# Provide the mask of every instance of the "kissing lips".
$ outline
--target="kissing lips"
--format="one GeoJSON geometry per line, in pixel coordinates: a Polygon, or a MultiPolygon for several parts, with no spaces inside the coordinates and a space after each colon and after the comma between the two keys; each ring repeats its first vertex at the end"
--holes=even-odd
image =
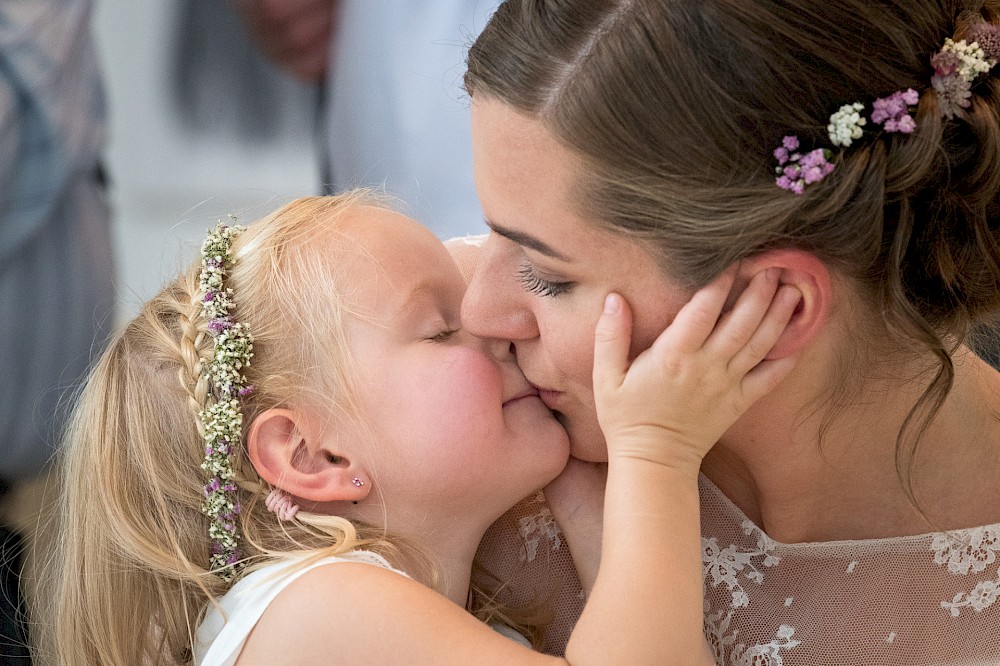
{"type": "Polygon", "coordinates": [[[556,410],[561,400],[562,392],[542,389],[537,389],[537,393],[545,405],[552,410],[556,410]]]}
{"type": "Polygon", "coordinates": [[[532,387],[524,391],[505,401],[502,406],[506,407],[511,404],[526,398],[539,397],[539,391],[533,387],[532,387]]]}

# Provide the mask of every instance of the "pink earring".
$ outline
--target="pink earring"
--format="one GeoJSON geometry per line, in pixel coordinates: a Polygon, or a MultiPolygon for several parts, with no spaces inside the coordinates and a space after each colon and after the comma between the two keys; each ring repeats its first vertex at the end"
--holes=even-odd
{"type": "Polygon", "coordinates": [[[289,494],[282,490],[273,488],[265,500],[265,504],[268,510],[274,513],[280,521],[291,521],[300,509],[294,502],[289,494]]]}
{"type": "Polygon", "coordinates": [[[352,480],[353,485],[360,488],[361,487],[365,485],[364,481],[362,480],[358,477],[354,477],[352,480]]]}

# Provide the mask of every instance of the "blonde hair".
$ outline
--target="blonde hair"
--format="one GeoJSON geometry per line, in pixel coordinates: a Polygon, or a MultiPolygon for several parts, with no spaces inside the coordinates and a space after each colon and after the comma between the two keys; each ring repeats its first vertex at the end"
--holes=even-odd
{"type": "MultiPolygon", "coordinates": [[[[204,447],[195,422],[209,390],[199,370],[212,353],[213,343],[200,308],[199,265],[194,265],[150,300],[114,340],[93,371],[74,411],[64,451],[61,541],[52,561],[59,571],[55,579],[55,637],[58,662],[67,666],[92,665],[182,664],[191,662],[192,638],[206,606],[230,586],[209,570],[209,519],[201,513],[204,447]]],[[[321,406],[360,418],[352,397],[354,370],[343,322],[351,310],[342,297],[336,262],[324,257],[318,240],[336,232],[339,219],[358,205],[383,205],[371,193],[357,192],[335,197],[312,197],[292,202],[249,228],[234,242],[236,261],[226,281],[235,292],[235,319],[248,324],[255,338],[253,361],[246,374],[256,391],[244,401],[245,425],[262,411],[277,406],[321,406]]],[[[319,558],[364,546],[394,559],[403,544],[380,529],[337,517],[300,513],[298,521],[282,523],[263,506],[264,484],[240,446],[234,465],[239,486],[241,553],[252,565],[295,554],[319,558]]]]}

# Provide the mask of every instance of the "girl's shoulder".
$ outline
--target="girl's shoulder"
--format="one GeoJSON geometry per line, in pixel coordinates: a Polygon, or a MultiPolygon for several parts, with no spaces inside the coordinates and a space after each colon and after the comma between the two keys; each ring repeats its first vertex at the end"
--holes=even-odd
{"type": "Polygon", "coordinates": [[[325,591],[329,577],[314,572],[347,568],[349,577],[354,575],[353,570],[377,570],[387,576],[405,580],[409,578],[406,573],[394,568],[381,556],[369,551],[354,551],[333,556],[314,558],[301,557],[278,560],[256,569],[242,578],[221,598],[208,608],[197,632],[195,647],[195,663],[204,666],[226,665],[235,663],[251,633],[277,600],[296,599],[325,591]]]}
{"type": "Polygon", "coordinates": [[[217,661],[210,664],[237,664],[241,666],[281,664],[352,663],[465,665],[471,663],[538,664],[561,663],[556,659],[539,654],[490,628],[443,595],[387,566],[371,566],[372,562],[361,560],[341,560],[334,566],[318,565],[303,572],[281,590],[263,610],[230,662],[217,661]]]}

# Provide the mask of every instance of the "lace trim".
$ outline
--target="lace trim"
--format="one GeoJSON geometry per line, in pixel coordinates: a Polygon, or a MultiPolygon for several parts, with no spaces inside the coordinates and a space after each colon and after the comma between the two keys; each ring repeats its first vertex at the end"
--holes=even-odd
{"type": "MultiPolygon", "coordinates": [[[[939,565],[946,565],[950,573],[957,575],[965,575],[982,572],[997,561],[997,553],[1000,549],[1000,526],[992,525],[976,528],[951,531],[935,535],[931,544],[931,549],[934,553],[934,562],[939,565]]],[[[949,611],[952,617],[960,617],[962,608],[971,608],[978,613],[994,604],[1000,595],[1000,568],[995,579],[981,581],[970,591],[960,591],[949,601],[941,600],[941,607],[949,611]]]]}
{"type": "Polygon", "coordinates": [[[561,531],[545,502],[543,494],[537,493],[530,503],[540,505],[536,513],[520,518],[518,522],[518,531],[524,542],[524,548],[520,555],[520,561],[532,562],[537,556],[539,548],[543,539],[547,539],[550,552],[558,551],[562,546],[561,531]]]}

